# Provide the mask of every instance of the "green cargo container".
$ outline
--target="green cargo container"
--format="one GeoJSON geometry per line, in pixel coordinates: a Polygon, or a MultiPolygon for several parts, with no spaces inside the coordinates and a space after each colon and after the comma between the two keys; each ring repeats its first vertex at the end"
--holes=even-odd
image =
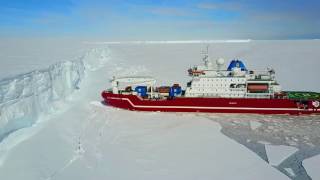
{"type": "Polygon", "coordinates": [[[289,99],[306,100],[320,100],[320,93],[313,92],[309,92],[293,91],[288,91],[286,92],[289,99]]]}

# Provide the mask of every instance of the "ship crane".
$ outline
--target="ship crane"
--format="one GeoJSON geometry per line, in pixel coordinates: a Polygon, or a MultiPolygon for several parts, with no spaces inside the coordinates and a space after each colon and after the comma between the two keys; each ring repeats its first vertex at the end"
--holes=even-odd
{"type": "MultiPolygon", "coordinates": [[[[145,84],[146,85],[152,87],[154,87],[156,80],[153,78],[149,76],[131,76],[129,77],[119,77],[117,78],[115,77],[111,80],[112,90],[114,94],[118,94],[119,93],[119,89],[120,83],[128,84],[132,86],[137,85],[145,84]]],[[[153,91],[151,87],[151,94],[152,96],[153,91]]]]}

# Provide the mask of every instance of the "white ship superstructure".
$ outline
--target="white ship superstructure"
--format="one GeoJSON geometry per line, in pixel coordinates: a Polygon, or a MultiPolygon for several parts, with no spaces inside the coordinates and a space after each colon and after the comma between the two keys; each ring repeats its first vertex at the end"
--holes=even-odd
{"type": "Polygon", "coordinates": [[[189,75],[193,78],[187,85],[185,93],[185,97],[213,97],[236,98],[272,98],[276,93],[280,93],[281,89],[280,85],[276,82],[275,78],[275,74],[274,70],[270,69],[263,71],[251,71],[247,70],[245,66],[241,60],[232,60],[228,68],[223,70],[224,60],[220,58],[214,63],[210,61],[208,55],[208,50],[204,55],[203,62],[204,60],[204,65],[199,65],[189,69],[189,75]]]}

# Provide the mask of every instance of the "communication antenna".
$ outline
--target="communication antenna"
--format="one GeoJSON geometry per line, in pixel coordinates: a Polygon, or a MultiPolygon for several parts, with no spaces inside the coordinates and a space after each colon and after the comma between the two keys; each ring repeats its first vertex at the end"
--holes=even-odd
{"type": "Polygon", "coordinates": [[[207,44],[206,49],[201,52],[201,53],[203,56],[203,57],[202,59],[207,66],[209,59],[209,44],[207,44]]]}

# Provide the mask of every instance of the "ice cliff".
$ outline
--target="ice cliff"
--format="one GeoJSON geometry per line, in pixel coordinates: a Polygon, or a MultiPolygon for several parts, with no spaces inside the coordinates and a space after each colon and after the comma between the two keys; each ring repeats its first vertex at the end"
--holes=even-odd
{"type": "Polygon", "coordinates": [[[73,61],[67,61],[61,62],[51,65],[48,67],[40,70],[36,70],[31,72],[0,80],[0,141],[12,132],[22,128],[31,126],[38,121],[40,117],[54,111],[58,108],[54,104],[65,99],[77,89],[79,89],[81,80],[85,77],[86,70],[93,70],[99,68],[104,62],[108,60],[109,54],[109,50],[105,49],[92,49],[83,56],[73,61]]]}

